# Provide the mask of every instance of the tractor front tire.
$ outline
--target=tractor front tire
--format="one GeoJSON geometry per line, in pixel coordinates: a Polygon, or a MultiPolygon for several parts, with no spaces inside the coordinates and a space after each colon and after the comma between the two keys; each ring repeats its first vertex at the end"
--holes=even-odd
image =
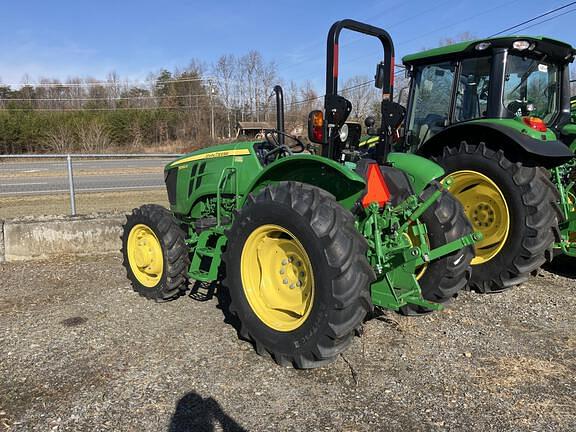
{"type": "MultiPolygon", "coordinates": [[[[467,246],[453,253],[432,261],[417,271],[417,277],[423,297],[427,300],[437,303],[446,304],[451,301],[456,294],[467,285],[471,276],[471,262],[474,257],[474,250],[472,246],[467,246]]],[[[448,192],[444,190],[440,198],[420,217],[420,221],[426,225],[428,242],[431,249],[439,247],[472,233],[472,227],[466,216],[460,203],[448,192]]],[[[416,315],[431,312],[430,309],[415,305],[408,305],[401,308],[401,313],[408,315],[416,315]]],[[[435,189],[431,187],[423,191],[421,199],[425,200],[432,194],[435,189]]]]}
{"type": "Polygon", "coordinates": [[[228,233],[228,242],[224,257],[226,276],[222,284],[230,290],[230,311],[239,318],[241,337],[252,342],[260,355],[270,355],[280,365],[301,368],[318,367],[332,361],[347,348],[372,306],[369,288],[375,276],[366,258],[367,243],[355,228],[353,215],[337,203],[334,197],[323,190],[306,184],[294,182],[282,182],[266,187],[258,193],[249,195],[247,202],[237,215],[228,233]]]}
{"type": "Polygon", "coordinates": [[[176,299],[185,293],[188,287],[187,272],[190,263],[189,259],[188,248],[185,242],[185,234],[170,211],[160,205],[144,205],[139,208],[135,208],[127,218],[122,237],[122,245],[123,263],[134,290],[145,298],[161,302],[176,299]]]}
{"type": "Polygon", "coordinates": [[[441,165],[454,180],[450,190],[461,203],[474,229],[483,233],[484,239],[475,246],[476,256],[472,262],[473,268],[470,287],[480,293],[497,292],[524,282],[552,255],[552,248],[558,228],[558,219],[554,204],[556,198],[544,171],[538,167],[527,166],[518,161],[513,162],[503,150],[495,150],[486,143],[472,144],[463,141],[459,146],[444,146],[442,153],[431,158],[441,165]]]}

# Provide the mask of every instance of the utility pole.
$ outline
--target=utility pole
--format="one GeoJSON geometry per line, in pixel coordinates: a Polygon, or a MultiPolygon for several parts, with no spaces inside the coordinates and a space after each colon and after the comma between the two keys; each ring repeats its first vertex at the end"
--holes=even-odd
{"type": "Polygon", "coordinates": [[[213,96],[215,91],[213,83],[210,79],[209,81],[210,101],[211,114],[210,127],[210,132],[212,140],[216,139],[215,138],[215,134],[214,113],[214,109],[213,96]]]}

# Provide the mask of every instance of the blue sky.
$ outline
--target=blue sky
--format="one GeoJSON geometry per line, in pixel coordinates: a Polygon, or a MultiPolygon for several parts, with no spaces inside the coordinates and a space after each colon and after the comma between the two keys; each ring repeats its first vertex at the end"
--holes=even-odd
{"type": "MultiPolygon", "coordinates": [[[[209,64],[225,53],[241,55],[252,49],[260,50],[266,60],[275,60],[279,74],[284,80],[310,81],[319,88],[323,87],[326,33],[334,21],[344,18],[358,19],[387,29],[394,39],[398,57],[424,48],[437,46],[440,39],[468,32],[479,37],[484,37],[570,1],[566,0],[477,0],[449,1],[443,0],[335,1],[250,1],[177,1],[167,2],[144,0],[134,1],[31,0],[3,2],[0,11],[0,79],[5,83],[19,83],[26,72],[35,81],[43,76],[65,79],[71,76],[90,76],[102,80],[110,70],[133,80],[144,79],[150,72],[187,65],[193,57],[209,64]]],[[[372,39],[357,40],[357,36],[344,33],[341,39],[341,75],[343,79],[356,74],[371,75],[379,58],[378,43],[372,39]]],[[[526,30],[524,34],[542,34],[576,44],[575,12],[526,30]]]]}

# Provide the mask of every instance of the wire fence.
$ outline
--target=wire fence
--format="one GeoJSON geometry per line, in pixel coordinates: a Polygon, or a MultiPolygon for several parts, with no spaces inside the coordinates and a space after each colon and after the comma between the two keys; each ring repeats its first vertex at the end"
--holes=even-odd
{"type": "Polygon", "coordinates": [[[73,216],[99,211],[125,211],[147,202],[165,203],[163,167],[180,154],[53,154],[51,155],[0,155],[0,219],[30,215],[46,215],[67,213],[73,216]]]}

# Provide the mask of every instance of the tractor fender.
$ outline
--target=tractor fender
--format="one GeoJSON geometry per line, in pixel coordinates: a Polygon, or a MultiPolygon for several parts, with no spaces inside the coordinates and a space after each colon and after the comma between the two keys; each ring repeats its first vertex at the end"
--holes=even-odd
{"type": "Polygon", "coordinates": [[[243,205],[249,193],[254,193],[269,184],[284,181],[292,181],[304,183],[321,188],[334,195],[337,201],[347,209],[351,209],[364,192],[365,186],[365,180],[351,169],[325,157],[313,155],[296,155],[277,160],[266,167],[252,182],[248,187],[241,204],[243,205]]]}
{"type": "Polygon", "coordinates": [[[442,167],[435,163],[418,155],[402,153],[390,153],[387,158],[387,162],[394,167],[404,172],[407,176],[415,193],[419,195],[428,185],[431,182],[444,176],[445,172],[442,167]]]}
{"type": "Polygon", "coordinates": [[[426,156],[437,154],[441,152],[443,147],[454,144],[459,145],[461,141],[483,141],[489,145],[497,145],[504,151],[509,150],[508,154],[514,155],[520,160],[529,161],[545,168],[552,168],[567,162],[575,156],[563,142],[556,140],[538,140],[507,126],[493,123],[483,122],[481,123],[463,123],[451,126],[436,134],[419,148],[417,153],[426,156]]]}

